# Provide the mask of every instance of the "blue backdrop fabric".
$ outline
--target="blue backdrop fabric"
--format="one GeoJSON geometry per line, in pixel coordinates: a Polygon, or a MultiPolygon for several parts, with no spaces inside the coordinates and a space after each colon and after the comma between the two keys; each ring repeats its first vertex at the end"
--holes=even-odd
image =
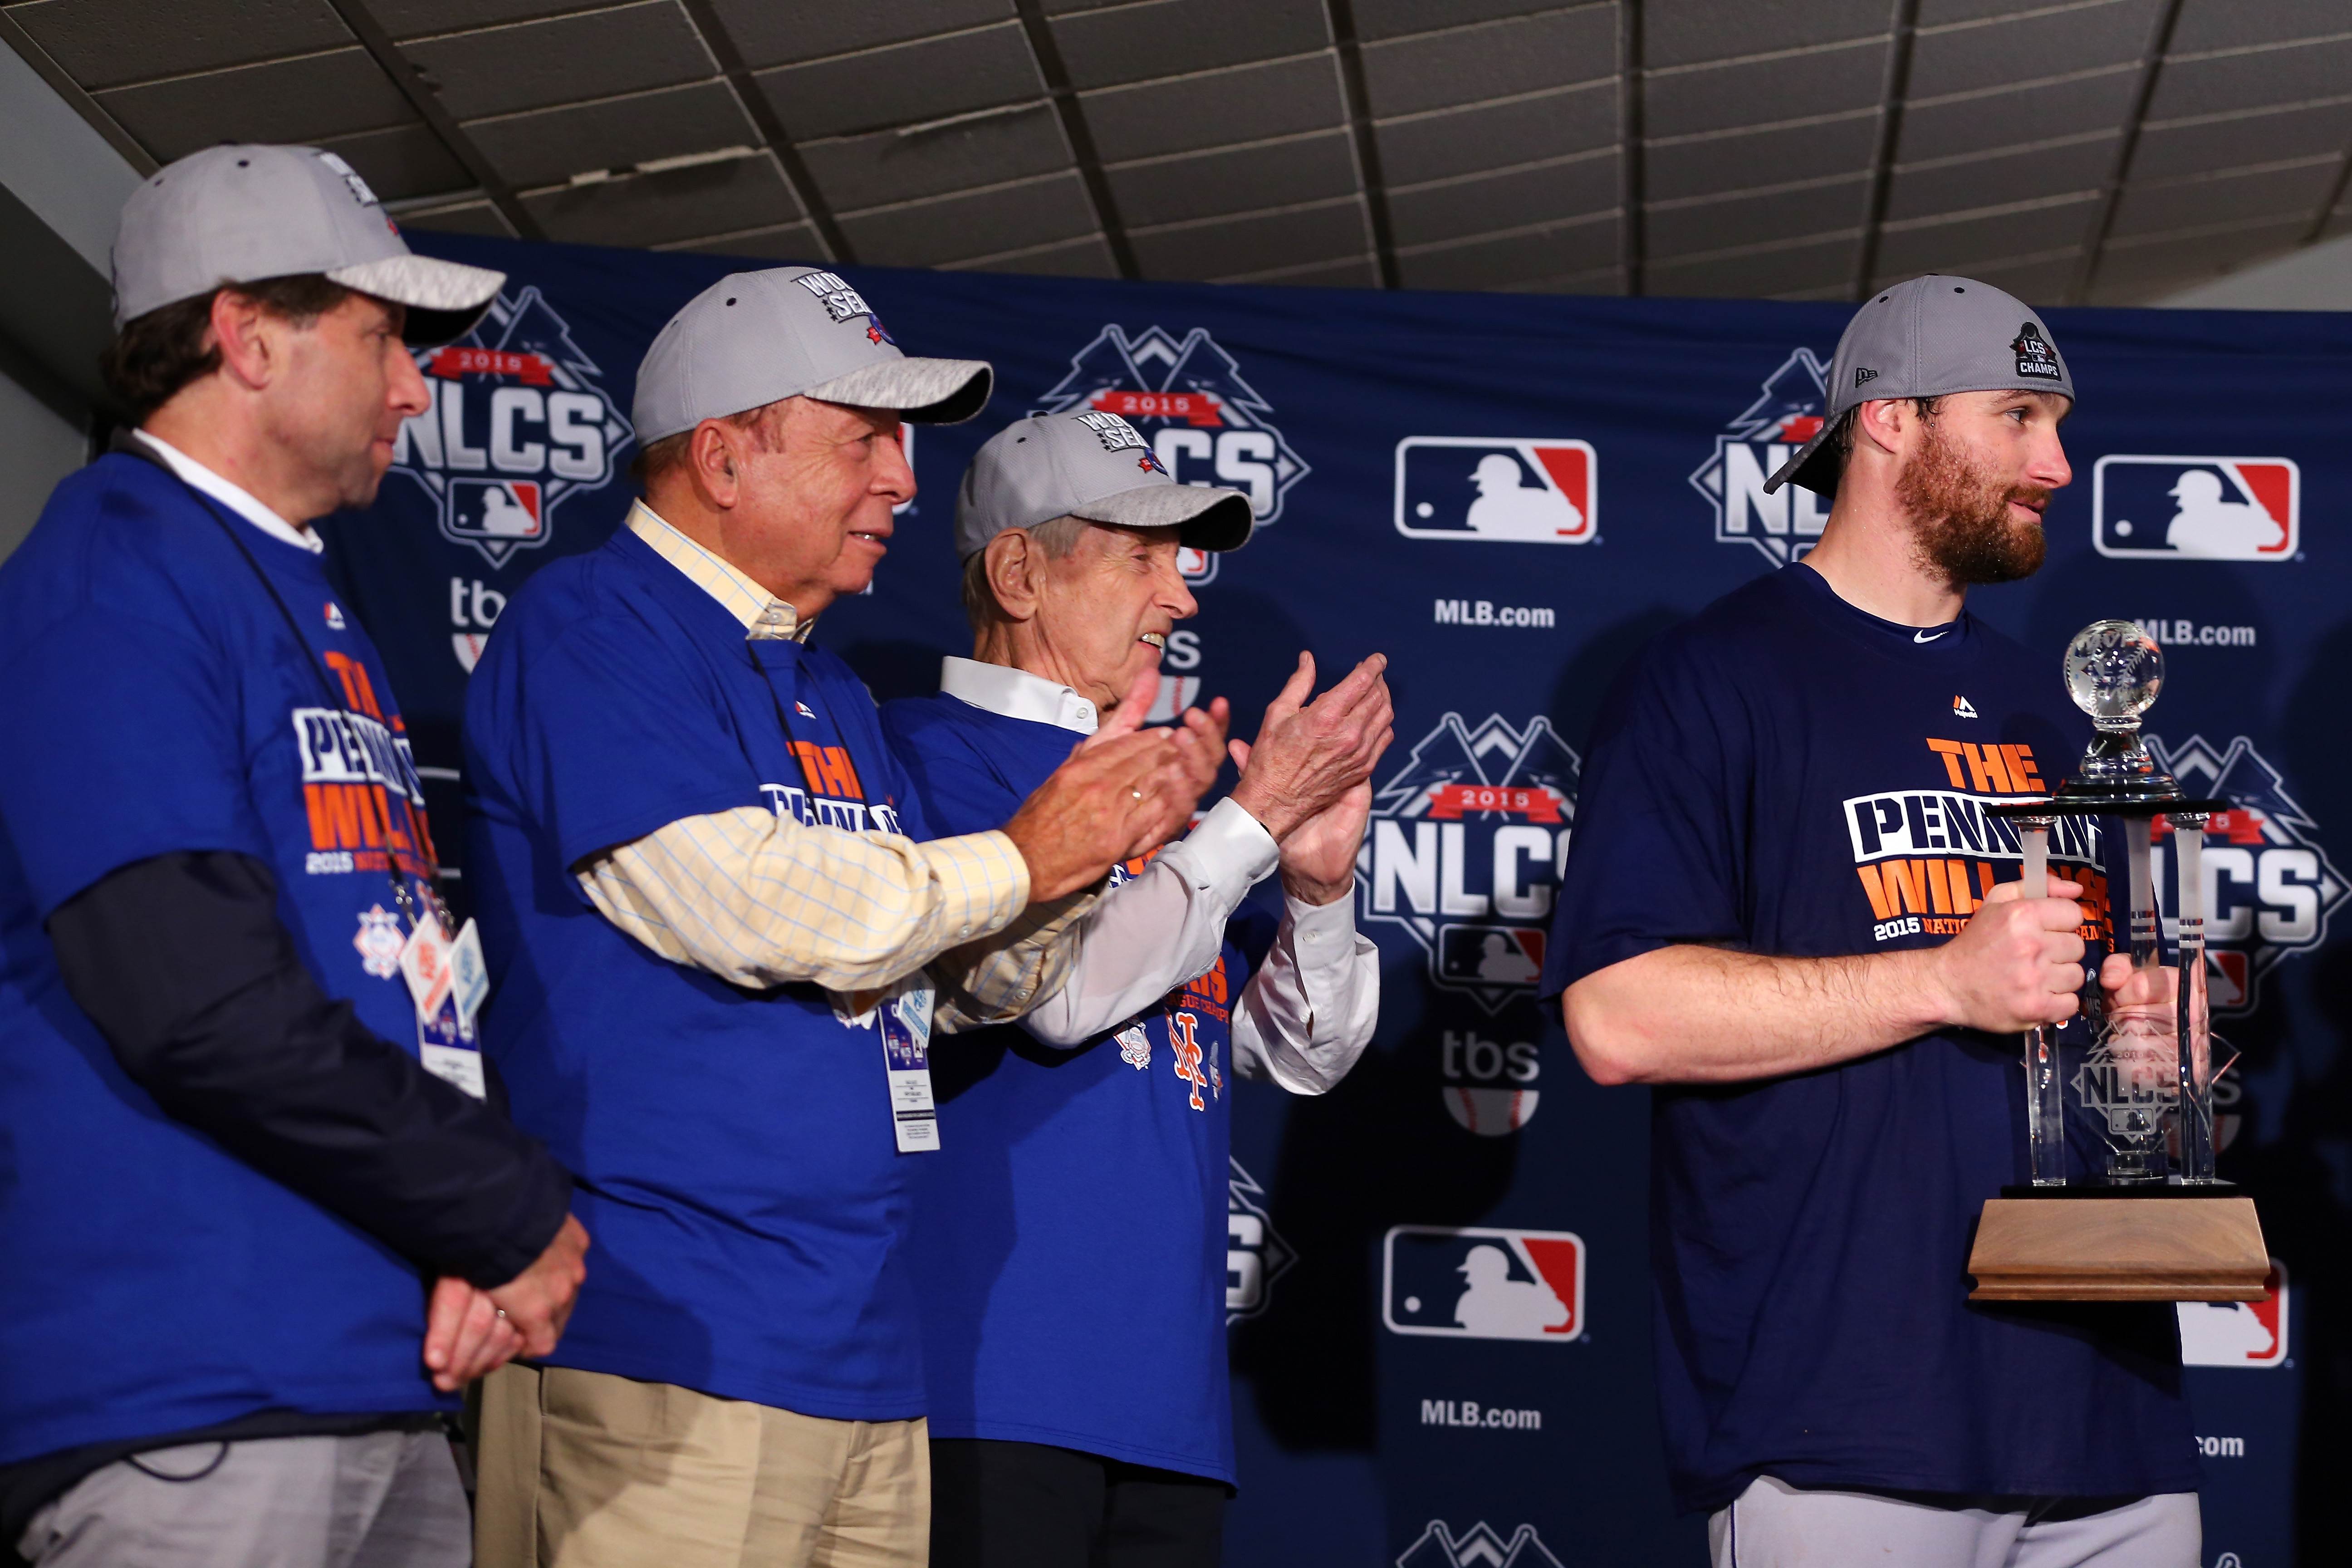
{"type": "MultiPolygon", "coordinates": [[[[1228,1299],[1239,1487],[1227,1561],[1445,1567],[1700,1562],[1701,1521],[1673,1516],[1663,1480],[1648,1339],[1645,1095],[1591,1086],[1532,994],[1597,702],[1633,648],[1722,594],[1802,552],[1827,509],[1805,491],[1762,496],[1761,480],[1819,425],[1824,376],[1847,306],[1230,288],[845,268],[908,352],[990,360],[997,397],[976,422],[913,434],[919,483],[871,594],[828,611],[817,633],[884,699],[934,691],[941,655],[968,652],[950,532],[960,473],[981,440],[1023,412],[1091,405],[1129,416],[1175,475],[1249,490],[1261,531],[1244,552],[1192,562],[1202,613],[1171,640],[1166,666],[1183,701],[1227,694],[1244,737],[1302,647],[1331,675],[1376,648],[1389,653],[1399,716],[1359,878],[1359,920],[1383,949],[1384,1009],[1374,1047],[1337,1092],[1311,1101],[1246,1085],[1234,1106],[1228,1299]],[[1493,1247],[1545,1312],[1463,1314],[1465,1259],[1493,1247]]],[[[2352,319],[2241,313],[2063,310],[2047,316],[2084,397],[2064,432],[2076,479],[2049,510],[2049,563],[2029,583],[1975,594],[1970,606],[2049,659],[2090,619],[2139,618],[2165,643],[2168,682],[2148,727],[2182,782],[2247,804],[2208,848],[2219,1027],[2244,1055],[2223,1083],[2223,1172],[2254,1190],[2284,1288],[2259,1308],[2184,1309],[2211,1563],[2285,1564],[2347,1447],[2321,1412],[2349,1383],[2342,1334],[2352,1151],[2346,1092],[2352,994],[2336,922],[2352,886],[2352,781],[2330,669],[2352,667],[2340,507],[2351,492],[2352,319]]],[[[445,850],[457,845],[457,730],[467,673],[508,595],[539,565],[601,543],[626,510],[635,366],[669,313],[740,260],[415,235],[417,249],[507,271],[499,304],[470,340],[422,356],[436,405],[409,425],[376,505],[327,523],[333,564],[391,668],[445,850]]]]}

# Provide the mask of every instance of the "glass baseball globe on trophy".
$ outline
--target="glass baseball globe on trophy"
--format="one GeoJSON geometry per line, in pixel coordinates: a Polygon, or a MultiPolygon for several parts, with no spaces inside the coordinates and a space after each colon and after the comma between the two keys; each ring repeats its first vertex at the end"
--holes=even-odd
{"type": "Polygon", "coordinates": [[[2083,1029],[2034,1028],[2022,1038],[2030,1181],[1986,1203],[1969,1262],[1976,1300],[2252,1300],[2263,1299],[2269,1258],[2252,1200],[2215,1176],[2212,1040],[2205,972],[2203,833],[2212,816],[2231,809],[2227,800],[2190,798],[2155,762],[2138,731],[2164,680],[2161,648],[2133,621],[2103,620],[2083,629],[2067,647],[2063,671],[2069,694],[2097,729],[2076,771],[2046,800],[1988,805],[1986,816],[2015,824],[2028,890],[2045,888],[2050,830],[2064,817],[2120,823],[2128,860],[2128,918],[2114,921],[2135,967],[2147,973],[2127,1005],[2099,1007],[2095,979],[2085,987],[2083,1029]],[[2155,875],[2158,828],[2170,833],[2175,872],[2175,964],[2168,985],[2155,875]],[[2065,1034],[2088,1037],[2085,1045],[2063,1047],[2065,1034]]]}

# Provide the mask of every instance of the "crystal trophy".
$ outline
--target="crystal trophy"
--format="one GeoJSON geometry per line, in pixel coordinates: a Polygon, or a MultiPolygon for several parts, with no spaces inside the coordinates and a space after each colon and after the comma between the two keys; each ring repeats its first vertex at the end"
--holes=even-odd
{"type": "MultiPolygon", "coordinates": [[[[2063,672],[2071,699],[2093,720],[2096,732],[2075,772],[2046,800],[1989,805],[1986,815],[2015,824],[2027,889],[2045,888],[2051,833],[2063,822],[2095,819],[2121,823],[2128,861],[2128,914],[2114,923],[2136,968],[2158,973],[2132,1005],[2096,1009],[2090,985],[2081,1028],[2034,1027],[2022,1037],[2029,1182],[1987,1203],[1969,1270],[1979,1279],[1976,1300],[2259,1300],[2269,1262],[2252,1203],[2214,1173],[2212,1042],[2205,971],[2203,834],[2212,817],[2231,808],[2226,800],[2192,798],[2154,761],[2138,729],[2163,686],[2162,651],[2133,621],[2104,620],[2084,628],[2066,647],[2063,672]],[[2176,964],[2167,984],[2155,872],[2158,832],[2172,838],[2176,964]],[[2189,1205],[2137,1206],[2117,1201],[2152,1196],[2212,1200],[2189,1205]],[[2080,1173],[2070,1168],[2070,1149],[2088,1155],[2080,1173]],[[2086,1033],[2089,1043],[2069,1049],[2064,1037],[2086,1033]]],[[[2073,839],[2078,849],[2098,841],[2083,833],[2073,839]]]]}

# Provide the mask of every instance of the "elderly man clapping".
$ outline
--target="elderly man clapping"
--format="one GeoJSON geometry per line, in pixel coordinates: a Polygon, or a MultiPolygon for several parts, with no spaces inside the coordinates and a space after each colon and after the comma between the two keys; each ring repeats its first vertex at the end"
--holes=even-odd
{"type": "MultiPolygon", "coordinates": [[[[1311,658],[1270,705],[1255,749],[1234,742],[1241,782],[1186,838],[1115,875],[1122,883],[1085,920],[1068,981],[1018,1026],[969,1036],[942,1049],[944,1151],[918,1191],[914,1244],[931,1401],[935,1565],[1214,1564],[1232,1467],[1225,1359],[1229,1076],[1269,1079],[1292,1093],[1320,1094],[1346,1074],[1370,1037],[1378,1011],[1378,956],[1352,927],[1352,868],[1370,804],[1370,772],[1391,735],[1391,706],[1376,654],[1311,705],[1311,658]],[[1245,890],[1279,866],[1286,899],[1279,921],[1233,918],[1245,890]]],[[[1197,609],[1178,569],[1179,549],[1231,550],[1250,536],[1250,502],[1237,492],[1174,484],[1140,437],[1117,415],[1082,410],[1020,420],[981,448],[960,496],[957,529],[976,656],[946,660],[940,696],[887,706],[883,721],[938,826],[949,832],[996,820],[1096,726],[1129,719],[1130,682],[1156,669],[1170,629],[1197,609]]]]}
{"type": "Polygon", "coordinates": [[[511,1090],[514,1115],[570,1162],[603,1264],[557,1356],[508,1371],[485,1394],[480,1542],[484,1563],[921,1563],[929,1493],[913,1287],[899,1246],[913,1169],[940,1156],[926,1057],[931,1025],[1013,1016],[1057,987],[1096,883],[1183,821],[1221,761],[1223,721],[1195,714],[1180,731],[1117,734],[1055,763],[973,832],[938,838],[881,735],[872,699],[839,658],[808,642],[812,623],[835,598],[865,588],[913,486],[899,422],[968,418],[986,402],[986,364],[903,357],[865,300],[834,273],[786,268],[728,277],[686,306],[656,340],[638,375],[634,422],[645,445],[646,500],[606,546],[542,569],[509,605],[473,678],[466,728],[477,900],[499,983],[486,1043],[511,1090]]]}

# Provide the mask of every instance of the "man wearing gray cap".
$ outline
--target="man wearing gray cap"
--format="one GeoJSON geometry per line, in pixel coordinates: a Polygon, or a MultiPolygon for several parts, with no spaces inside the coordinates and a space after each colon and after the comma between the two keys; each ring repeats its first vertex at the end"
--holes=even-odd
{"type": "Polygon", "coordinates": [[[1060,985],[1079,920],[1110,867],[1172,832],[1213,777],[1223,753],[1223,712],[1148,732],[1133,718],[1066,762],[987,831],[936,837],[856,677],[808,635],[834,599],[866,588],[913,486],[900,422],[969,418],[987,399],[986,364],[904,357],[859,291],[830,271],[792,268],[729,276],[686,305],[656,338],[639,372],[635,409],[646,496],[604,548],[541,569],[505,610],[470,682],[466,730],[473,874],[498,993],[485,1038],[512,1092],[516,1117],[569,1161],[600,1260],[562,1349],[535,1366],[509,1366],[486,1387],[478,1545],[486,1564],[920,1563],[929,1493],[914,1287],[902,1255],[908,1184],[940,1145],[927,1058],[930,1031],[1017,1016],[1060,985]]]}
{"type": "Polygon", "coordinates": [[[312,519],[373,499],[402,420],[428,405],[409,346],[461,333],[498,290],[500,275],[410,255],[362,181],[338,157],[311,148],[233,145],[192,155],[152,175],[126,203],[113,254],[117,331],[103,369],[133,427],[107,456],[64,482],[0,576],[0,1539],[37,1564],[464,1564],[470,1521],[445,1430],[461,1385],[517,1352],[552,1350],[578,1284],[585,1242],[562,1168],[490,1106],[470,1024],[478,996],[448,978],[475,939],[447,926],[418,781],[382,661],[323,575],[312,519]]]}
{"type": "MultiPolygon", "coordinates": [[[[1312,704],[1310,657],[1271,705],[1254,747],[1234,742],[1241,780],[1191,833],[1150,861],[1114,872],[1117,889],[1083,921],[1070,974],[1056,995],[1013,1026],[963,1036],[941,1047],[943,1151],[917,1196],[911,1247],[922,1306],[933,1447],[933,1568],[1214,1568],[1233,1466],[1225,1355],[1230,1074],[1318,1095],[1350,1069],[1378,1022],[1379,954],[1352,927],[1353,868],[1370,805],[1370,773],[1391,733],[1383,658],[1376,654],[1312,704]],[[1279,865],[1285,897],[1280,919],[1234,915],[1245,892],[1279,865]]],[[[940,829],[954,832],[1000,820],[1160,662],[1169,631],[1198,608],[1177,566],[1179,546],[1220,552],[1245,543],[1255,521],[1245,495],[1173,482],[1141,436],[1117,414],[1080,410],[1021,419],[983,445],[964,479],[956,521],[975,657],[946,660],[940,696],[889,704],[883,722],[940,829]]]]}
{"type": "MultiPolygon", "coordinates": [[[[1998,288],[1932,274],[1885,290],[1864,304],[1838,343],[1823,426],[1775,478],[1832,498],[1820,542],[1806,558],[1734,593],[1652,644],[1622,678],[1595,726],[1545,975],[1580,1061],[1598,1082],[1653,1084],[1654,1333],[1671,1483],[1683,1509],[1706,1512],[1717,1564],[2189,1568],[2200,1560],[2197,1478],[2169,1305],[2014,1306],[1969,1303],[1966,1262],[1981,1203],[2027,1176],[2018,1114],[2018,1030],[2075,1015],[2088,952],[2111,933],[2097,853],[2053,858],[2046,887],[2021,888],[2016,844],[1990,830],[1986,804],[2045,795],[2088,737],[2051,666],[1967,613],[1970,587],[2021,580],[2042,563],[2048,500],[2073,477],[2057,430],[2076,395],[2069,369],[2037,314],[1998,288]]],[[[2108,1005],[2151,1001],[2168,982],[2110,952],[2095,972],[2108,1005]]]]}

